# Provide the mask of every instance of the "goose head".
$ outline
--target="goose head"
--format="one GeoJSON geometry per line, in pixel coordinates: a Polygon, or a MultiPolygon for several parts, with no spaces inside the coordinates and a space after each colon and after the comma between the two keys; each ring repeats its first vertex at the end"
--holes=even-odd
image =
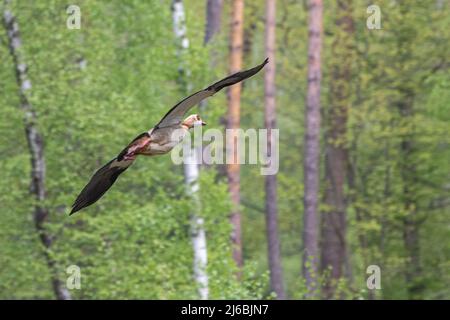
{"type": "Polygon", "coordinates": [[[187,127],[185,128],[190,129],[194,127],[195,126],[203,126],[207,124],[201,119],[199,115],[195,114],[194,114],[189,116],[182,122],[182,126],[187,127]]]}

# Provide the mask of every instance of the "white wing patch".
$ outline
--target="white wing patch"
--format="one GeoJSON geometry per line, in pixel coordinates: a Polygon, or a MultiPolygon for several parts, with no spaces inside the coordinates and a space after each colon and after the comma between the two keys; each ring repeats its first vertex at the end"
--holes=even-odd
{"type": "Polygon", "coordinates": [[[133,161],[134,160],[125,160],[119,161],[116,159],[110,164],[110,168],[117,167],[122,168],[126,168],[130,166],[133,161]]]}

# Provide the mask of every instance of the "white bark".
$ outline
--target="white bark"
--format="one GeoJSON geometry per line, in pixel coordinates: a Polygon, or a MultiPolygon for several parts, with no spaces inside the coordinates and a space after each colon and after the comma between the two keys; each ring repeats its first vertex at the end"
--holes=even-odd
{"type": "Polygon", "coordinates": [[[49,269],[53,288],[56,298],[62,300],[71,300],[71,295],[58,276],[58,267],[56,262],[49,253],[52,243],[52,239],[46,227],[46,222],[49,212],[44,203],[46,199],[45,178],[45,169],[44,146],[43,139],[37,127],[37,115],[27,97],[28,91],[31,90],[31,83],[27,73],[27,66],[21,54],[21,48],[22,44],[20,36],[19,27],[15,17],[9,7],[9,1],[5,1],[3,16],[3,24],[5,28],[8,40],[8,46],[14,65],[20,100],[20,108],[24,116],[24,124],[26,136],[31,162],[31,183],[30,192],[34,197],[36,201],[34,208],[33,218],[36,231],[44,248],[43,253],[49,269]]]}
{"type": "MultiPolygon", "coordinates": [[[[201,205],[198,193],[199,191],[199,168],[197,164],[197,155],[201,146],[198,146],[190,150],[189,154],[184,155],[184,172],[187,192],[192,199],[191,224],[191,238],[194,256],[193,266],[194,274],[194,278],[198,287],[198,292],[201,299],[208,299],[209,294],[208,281],[208,275],[206,270],[207,264],[207,249],[204,225],[204,221],[201,215],[201,205]]],[[[191,90],[191,85],[189,79],[189,69],[184,65],[185,61],[184,57],[189,47],[189,41],[186,34],[185,12],[182,0],[173,0],[172,5],[172,13],[174,34],[178,43],[178,55],[180,62],[180,83],[184,85],[184,89],[189,93],[191,90]]]]}
{"type": "Polygon", "coordinates": [[[444,8],[445,4],[445,0],[436,0],[436,9],[438,10],[442,10],[444,8]]]}
{"type": "Polygon", "coordinates": [[[198,178],[199,180],[199,168],[197,164],[197,150],[195,148],[191,150],[190,154],[185,156],[184,172],[188,193],[192,198],[194,205],[191,215],[191,238],[194,255],[194,278],[197,283],[200,297],[202,299],[208,299],[209,292],[208,291],[208,276],[206,271],[207,261],[207,249],[205,232],[204,227],[204,219],[199,214],[201,211],[201,205],[198,193],[199,189],[198,178]]]}

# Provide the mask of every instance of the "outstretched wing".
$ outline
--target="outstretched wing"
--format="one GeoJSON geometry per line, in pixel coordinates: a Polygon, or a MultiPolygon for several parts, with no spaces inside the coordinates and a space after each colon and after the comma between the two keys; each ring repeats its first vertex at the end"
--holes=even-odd
{"type": "Polygon", "coordinates": [[[94,203],[103,196],[103,195],[114,183],[120,174],[126,170],[131,164],[133,160],[124,161],[119,161],[115,158],[99,169],[95,173],[92,177],[87,185],[83,189],[76,199],[73,205],[71,210],[70,215],[94,203]]]}
{"type": "Polygon", "coordinates": [[[263,63],[251,69],[239,72],[229,76],[217,82],[203,90],[197,92],[186,98],[171,108],[155,127],[155,130],[159,128],[175,125],[181,123],[185,114],[193,107],[205,99],[213,95],[217,92],[226,87],[233,85],[246,79],[258,73],[268,62],[268,57],[263,63]]]}
{"type": "Polygon", "coordinates": [[[115,158],[96,171],[94,175],[91,178],[89,182],[83,189],[74,202],[70,215],[94,203],[104,195],[114,183],[120,174],[124,172],[134,161],[136,156],[142,148],[145,148],[149,141],[149,133],[143,133],[137,137],[115,158]]]}

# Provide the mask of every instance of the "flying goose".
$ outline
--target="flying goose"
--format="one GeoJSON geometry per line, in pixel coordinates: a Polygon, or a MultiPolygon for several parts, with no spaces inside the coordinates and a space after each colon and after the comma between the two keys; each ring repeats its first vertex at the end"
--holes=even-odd
{"type": "Polygon", "coordinates": [[[215,83],[208,87],[189,96],[171,108],[155,127],[139,135],[133,140],[113,159],[96,171],[88,183],[83,189],[74,202],[70,215],[94,203],[101,198],[114,183],[120,174],[124,172],[134,161],[138,155],[142,155],[151,156],[164,154],[169,152],[178,144],[191,128],[198,125],[205,125],[199,115],[195,114],[189,116],[183,120],[183,118],[188,111],[203,100],[213,95],[222,89],[240,82],[256,74],[268,63],[268,58],[261,64],[248,70],[235,73],[215,83]],[[174,140],[172,133],[176,130],[181,131],[181,139],[174,140]]]}

